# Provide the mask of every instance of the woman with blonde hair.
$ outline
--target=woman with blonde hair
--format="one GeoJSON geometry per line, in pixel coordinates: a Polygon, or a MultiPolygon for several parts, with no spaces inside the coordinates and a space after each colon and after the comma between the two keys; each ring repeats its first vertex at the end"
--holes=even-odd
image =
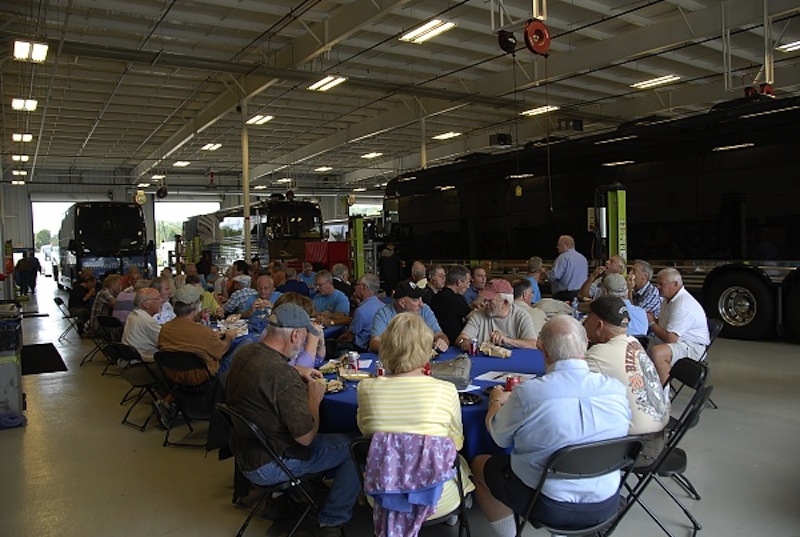
{"type": "MultiPolygon", "coordinates": [[[[452,438],[456,449],[461,449],[463,444],[463,430],[459,397],[455,387],[452,383],[425,375],[424,370],[429,361],[434,335],[420,315],[408,312],[396,315],[389,323],[380,341],[380,357],[387,371],[387,375],[360,381],[358,388],[358,404],[357,419],[359,428],[364,435],[371,435],[378,432],[418,434],[452,438]]],[[[455,478],[444,484],[441,497],[431,518],[439,518],[452,512],[461,503],[455,478]]],[[[468,463],[459,457],[465,494],[475,489],[469,478],[468,463]]]]}

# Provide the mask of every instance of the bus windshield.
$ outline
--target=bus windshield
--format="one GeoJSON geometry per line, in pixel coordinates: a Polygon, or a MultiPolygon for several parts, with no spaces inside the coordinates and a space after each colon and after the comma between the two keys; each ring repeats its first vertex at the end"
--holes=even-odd
{"type": "Polygon", "coordinates": [[[82,246],[83,251],[96,254],[140,251],[145,247],[146,237],[140,207],[114,204],[116,205],[99,205],[77,208],[75,225],[77,242],[82,246]]]}
{"type": "Polygon", "coordinates": [[[317,239],[321,237],[321,221],[319,211],[313,206],[304,207],[298,204],[283,206],[277,204],[271,207],[267,219],[267,233],[269,239],[294,238],[312,238],[317,239]]]}

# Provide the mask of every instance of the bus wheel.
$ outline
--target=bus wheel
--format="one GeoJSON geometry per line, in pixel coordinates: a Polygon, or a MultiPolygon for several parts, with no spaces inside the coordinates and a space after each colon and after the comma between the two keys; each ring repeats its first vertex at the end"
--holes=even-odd
{"type": "Polygon", "coordinates": [[[706,295],[706,311],[711,315],[719,318],[726,324],[721,334],[725,337],[738,339],[753,340],[760,339],[769,333],[775,326],[775,299],[770,289],[756,275],[740,272],[730,272],[720,276],[712,282],[706,295]]]}
{"type": "Polygon", "coordinates": [[[788,327],[793,336],[800,339],[800,280],[796,279],[787,299],[787,304],[785,309],[788,327]]]}

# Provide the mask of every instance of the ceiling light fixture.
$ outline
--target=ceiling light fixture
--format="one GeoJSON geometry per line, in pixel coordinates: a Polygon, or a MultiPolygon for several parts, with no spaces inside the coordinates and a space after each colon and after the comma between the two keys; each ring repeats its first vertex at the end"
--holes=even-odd
{"type": "Polygon", "coordinates": [[[14,44],[14,59],[21,61],[29,61],[39,63],[44,62],[46,58],[49,46],[43,43],[39,43],[17,40],[14,44]]]}
{"type": "Polygon", "coordinates": [[[451,190],[457,188],[453,185],[446,185],[444,186],[436,186],[435,188],[439,190],[440,191],[444,191],[451,190]]]}
{"type": "Polygon", "coordinates": [[[175,167],[186,167],[190,165],[192,163],[188,161],[177,161],[172,165],[175,167]]]}
{"type": "Polygon", "coordinates": [[[208,151],[215,151],[219,149],[220,148],[222,144],[218,143],[208,143],[201,147],[201,150],[208,151]]]}
{"type": "Polygon", "coordinates": [[[268,115],[256,115],[246,121],[246,124],[251,125],[262,125],[268,122],[274,118],[274,116],[268,115]]]}
{"type": "Polygon", "coordinates": [[[23,180],[12,180],[10,185],[19,186],[25,185],[25,181],[23,180]]]}
{"type": "Polygon", "coordinates": [[[373,159],[379,157],[383,155],[383,153],[379,152],[372,152],[365,154],[361,155],[361,158],[368,159],[373,159]]]}
{"type": "Polygon", "coordinates": [[[292,179],[288,177],[284,177],[275,181],[276,183],[283,184],[291,183],[292,179]]]}
{"type": "Polygon", "coordinates": [[[416,44],[420,44],[449,30],[455,27],[456,23],[450,21],[446,21],[438,19],[434,19],[415,29],[408,32],[400,37],[399,40],[416,44]]]}
{"type": "Polygon", "coordinates": [[[150,186],[150,183],[143,182],[137,184],[137,188],[146,188],[150,186]]]}
{"type": "Polygon", "coordinates": [[[626,140],[635,139],[639,137],[636,135],[631,135],[627,136],[595,141],[594,144],[599,145],[605,144],[614,143],[626,140]]]}
{"type": "Polygon", "coordinates": [[[445,133],[434,136],[432,138],[436,140],[446,140],[460,136],[463,133],[450,131],[445,133]]]}
{"type": "Polygon", "coordinates": [[[740,144],[716,147],[711,151],[724,151],[740,149],[752,147],[756,144],[753,143],[744,143],[740,144]]]}
{"type": "Polygon", "coordinates": [[[12,161],[17,162],[28,162],[29,160],[29,156],[27,155],[18,155],[14,154],[16,155],[12,155],[12,161]]]}
{"type": "Polygon", "coordinates": [[[166,176],[164,175],[158,174],[151,176],[151,179],[156,180],[162,180],[166,178],[166,176]]]}
{"type": "Polygon", "coordinates": [[[34,99],[13,98],[12,101],[12,109],[15,110],[26,111],[31,112],[35,111],[38,105],[38,101],[34,99]]]}
{"type": "Polygon", "coordinates": [[[560,107],[552,105],[547,105],[523,111],[519,115],[528,116],[532,116],[544,114],[549,112],[556,111],[560,109],[560,107]]]}
{"type": "Polygon", "coordinates": [[[782,52],[791,52],[795,51],[800,50],[800,41],[793,41],[795,42],[788,43],[784,45],[778,46],[777,49],[778,50],[782,52]]]}
{"type": "Polygon", "coordinates": [[[364,187],[360,187],[359,188],[355,188],[354,187],[353,192],[364,192],[368,189],[364,187]]]}
{"type": "Polygon", "coordinates": [[[331,89],[346,81],[348,78],[339,76],[329,75],[309,86],[308,85],[308,90],[323,92],[331,89]]]}
{"type": "Polygon", "coordinates": [[[12,174],[15,176],[26,176],[28,172],[25,170],[20,170],[14,169],[16,170],[12,170],[12,174]]]}
{"type": "Polygon", "coordinates": [[[315,168],[314,171],[317,172],[327,172],[332,170],[333,168],[329,166],[320,166],[322,167],[315,168]]]}
{"type": "Polygon", "coordinates": [[[267,185],[258,185],[253,187],[253,190],[265,190],[267,187],[267,185]]]}
{"type": "Polygon", "coordinates": [[[624,160],[626,161],[620,161],[604,163],[603,162],[602,166],[609,167],[620,166],[625,165],[632,164],[636,161],[628,160],[624,160]]]}
{"type": "Polygon", "coordinates": [[[658,86],[674,82],[681,79],[681,77],[676,75],[663,75],[665,76],[658,77],[640,82],[632,84],[630,87],[637,89],[647,89],[658,86]]]}
{"type": "Polygon", "coordinates": [[[29,133],[12,133],[12,140],[15,142],[28,143],[32,141],[33,135],[29,133]]]}

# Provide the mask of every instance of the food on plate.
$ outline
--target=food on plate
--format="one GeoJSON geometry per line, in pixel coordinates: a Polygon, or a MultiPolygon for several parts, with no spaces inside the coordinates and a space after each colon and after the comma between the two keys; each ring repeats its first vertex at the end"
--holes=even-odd
{"type": "Polygon", "coordinates": [[[239,314],[232,314],[225,318],[225,323],[229,324],[233,324],[241,319],[241,315],[239,314]]]}
{"type": "Polygon", "coordinates": [[[512,355],[512,351],[494,344],[488,341],[481,343],[481,344],[479,349],[481,353],[491,357],[508,358],[512,355]]]}
{"type": "Polygon", "coordinates": [[[321,373],[326,374],[330,374],[335,373],[340,365],[341,365],[339,361],[334,360],[330,360],[318,368],[321,373]]]}
{"type": "Polygon", "coordinates": [[[367,371],[361,370],[357,370],[340,367],[338,373],[339,378],[345,380],[350,381],[357,382],[364,379],[373,377],[374,375],[367,371]]]}
{"type": "Polygon", "coordinates": [[[343,390],[345,387],[343,382],[337,379],[332,379],[327,382],[326,392],[331,393],[337,392],[343,390]]]}

